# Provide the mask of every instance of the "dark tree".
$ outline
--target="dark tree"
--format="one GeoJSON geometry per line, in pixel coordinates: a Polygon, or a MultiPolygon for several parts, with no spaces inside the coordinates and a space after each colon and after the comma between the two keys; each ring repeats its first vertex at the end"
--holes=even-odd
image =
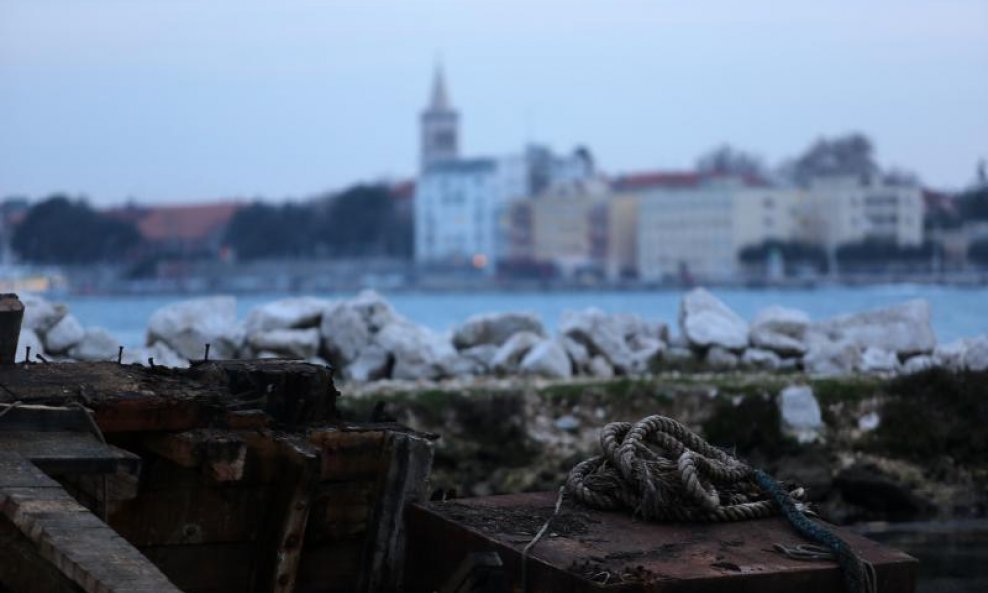
{"type": "Polygon", "coordinates": [[[855,133],[833,139],[821,138],[793,162],[788,165],[786,173],[797,183],[805,184],[815,177],[844,175],[864,177],[877,174],[879,170],[874,157],[874,149],[871,140],[862,134],[855,133]]]}
{"type": "Polygon", "coordinates": [[[371,185],[358,185],[328,199],[298,204],[291,203],[278,206],[258,202],[236,212],[226,232],[226,243],[236,250],[238,257],[247,260],[262,258],[329,256],[354,257],[373,256],[410,257],[412,250],[413,222],[397,208],[391,191],[385,186],[371,185]]]}
{"type": "Polygon", "coordinates": [[[835,256],[840,266],[869,265],[881,265],[892,262],[905,263],[924,263],[929,262],[939,247],[933,243],[928,241],[919,246],[899,246],[893,241],[871,238],[860,242],[841,245],[836,250],[835,256]]]}
{"type": "Polygon", "coordinates": [[[758,177],[764,177],[764,167],[760,158],[754,155],[731,147],[725,144],[702,155],[697,159],[696,168],[701,173],[724,175],[734,175],[758,177]]]}
{"type": "Polygon", "coordinates": [[[55,195],[30,208],[25,218],[17,227],[13,235],[12,248],[25,260],[38,263],[71,264],[122,261],[141,243],[141,236],[133,224],[108,217],[95,211],[83,200],[70,200],[67,196],[55,195]]]}
{"type": "Polygon", "coordinates": [[[313,231],[313,209],[311,205],[286,204],[278,206],[257,202],[236,212],[227,228],[225,242],[234,249],[238,257],[247,260],[269,257],[299,257],[310,255],[314,250],[313,231]]]}
{"type": "Polygon", "coordinates": [[[318,224],[319,240],[329,247],[331,253],[344,256],[383,256],[404,257],[411,256],[413,221],[400,215],[395,205],[393,196],[385,185],[357,185],[333,197],[330,202],[324,216],[320,217],[318,224]]]}
{"type": "Polygon", "coordinates": [[[983,221],[988,220],[988,185],[984,185],[969,190],[960,195],[957,200],[962,219],[968,221],[983,221]]]}
{"type": "Polygon", "coordinates": [[[983,238],[974,241],[969,245],[967,254],[968,260],[980,266],[988,266],[988,238],[983,238]]]}
{"type": "Polygon", "coordinates": [[[767,264],[771,253],[779,253],[782,257],[785,267],[785,272],[791,275],[799,268],[810,267],[820,272],[825,272],[828,268],[828,262],[826,253],[821,247],[807,243],[795,241],[767,240],[759,244],[746,246],[738,252],[738,258],[741,263],[749,266],[767,264]]]}

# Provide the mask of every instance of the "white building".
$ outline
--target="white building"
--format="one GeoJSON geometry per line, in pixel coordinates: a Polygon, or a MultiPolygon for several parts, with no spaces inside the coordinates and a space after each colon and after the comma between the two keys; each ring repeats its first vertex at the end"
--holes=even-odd
{"type": "Polygon", "coordinates": [[[800,190],[753,186],[734,179],[703,180],[692,186],[648,189],[637,191],[637,266],[640,279],[651,281],[675,280],[684,275],[698,281],[725,281],[735,279],[740,271],[738,253],[744,246],[760,244],[769,239],[792,240],[802,235],[802,202],[805,196],[800,190]]]}
{"type": "Polygon", "coordinates": [[[846,244],[860,242],[866,239],[884,240],[900,246],[917,246],[923,243],[923,197],[920,187],[885,184],[876,177],[862,179],[856,176],[821,177],[811,181],[808,193],[809,198],[807,211],[810,239],[830,249],[846,244]]]}
{"type": "Polygon", "coordinates": [[[575,181],[592,173],[593,166],[589,151],[580,148],[570,156],[558,157],[545,147],[530,146],[524,155],[501,158],[461,158],[459,151],[459,114],[451,105],[441,69],[436,70],[428,106],[421,114],[420,160],[421,173],[416,186],[414,211],[415,227],[415,261],[422,265],[473,267],[493,274],[498,261],[507,256],[511,231],[510,221],[505,214],[511,202],[531,197],[533,184],[539,182],[546,187],[575,181]]]}
{"type": "Polygon", "coordinates": [[[526,195],[527,185],[524,163],[520,158],[491,159],[483,158],[443,161],[432,164],[423,171],[417,186],[415,204],[415,262],[422,264],[445,264],[457,266],[472,266],[490,273],[507,248],[507,230],[502,223],[504,211],[511,200],[526,195]]]}

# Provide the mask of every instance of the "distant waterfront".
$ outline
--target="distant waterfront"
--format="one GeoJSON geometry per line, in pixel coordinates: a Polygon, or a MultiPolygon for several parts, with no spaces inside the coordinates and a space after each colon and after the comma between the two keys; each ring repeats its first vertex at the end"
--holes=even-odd
{"type": "MultiPolygon", "coordinates": [[[[906,284],[862,287],[830,287],[814,289],[763,289],[715,288],[714,293],[740,314],[749,319],[761,308],[775,304],[804,310],[814,319],[855,312],[917,298],[927,299],[932,307],[934,329],[940,342],[988,333],[988,287],[964,288],[943,286],[906,284]]],[[[626,312],[675,325],[681,291],[663,291],[486,292],[444,293],[382,292],[401,314],[420,324],[442,331],[450,329],[471,315],[484,312],[527,311],[535,313],[551,328],[555,327],[563,311],[594,307],[610,312],[626,312]]],[[[91,296],[67,295],[61,299],[84,324],[105,327],[126,346],[142,345],[148,318],[157,308],[188,297],[177,295],[151,296],[91,296]]],[[[292,295],[271,292],[238,297],[238,309],[241,319],[254,306],[292,295]]],[[[352,293],[314,295],[328,298],[352,296],[352,293]]]]}

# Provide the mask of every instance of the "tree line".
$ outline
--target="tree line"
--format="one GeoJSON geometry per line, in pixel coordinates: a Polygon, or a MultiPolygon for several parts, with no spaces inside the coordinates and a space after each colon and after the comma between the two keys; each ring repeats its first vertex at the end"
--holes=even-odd
{"type": "MultiPolygon", "coordinates": [[[[221,244],[243,260],[290,257],[356,257],[379,256],[405,258],[411,257],[413,225],[410,212],[398,203],[386,185],[356,185],[338,194],[328,195],[303,202],[273,204],[258,200],[237,210],[224,231],[221,244]]],[[[152,245],[141,235],[134,221],[97,210],[84,199],[57,194],[32,205],[13,230],[10,247],[26,262],[45,264],[131,263],[139,270],[149,261],[189,254],[168,251],[168,246],[152,245]]],[[[199,257],[214,257],[216,253],[200,253],[199,257]]]]}

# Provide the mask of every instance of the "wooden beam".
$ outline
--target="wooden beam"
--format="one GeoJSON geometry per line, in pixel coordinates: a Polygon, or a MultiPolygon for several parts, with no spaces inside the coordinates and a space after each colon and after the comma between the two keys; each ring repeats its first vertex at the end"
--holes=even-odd
{"type": "Polygon", "coordinates": [[[238,481],[243,478],[247,450],[247,446],[243,439],[234,431],[210,429],[204,429],[175,433],[150,433],[143,438],[144,445],[154,453],[183,467],[190,468],[200,467],[205,475],[217,482],[229,482],[238,481]]]}
{"type": "Polygon", "coordinates": [[[10,366],[16,363],[18,341],[23,317],[24,307],[16,294],[0,294],[0,365],[10,366]]]}
{"type": "Polygon", "coordinates": [[[306,529],[319,477],[319,451],[301,439],[276,435],[273,439],[281,462],[279,485],[269,506],[259,547],[259,560],[254,580],[255,590],[260,592],[287,593],[294,591],[298,576],[298,568],[303,547],[306,529]]]}
{"type": "Polygon", "coordinates": [[[34,545],[40,556],[49,562],[52,567],[87,593],[182,593],[156,567],[127,542],[75,500],[55,482],[19,454],[0,451],[0,512],[24,536],[34,545]]]}
{"type": "Polygon", "coordinates": [[[108,444],[100,442],[93,434],[76,432],[12,432],[0,431],[0,451],[18,454],[49,474],[114,474],[121,471],[135,476],[139,473],[141,461],[137,455],[108,444]]]}
{"type": "Polygon", "coordinates": [[[387,471],[382,476],[376,507],[368,522],[369,530],[364,558],[360,589],[363,593],[381,593],[400,590],[403,579],[406,539],[405,511],[409,505],[425,500],[427,482],[433,458],[432,444],[428,439],[408,433],[386,432],[384,454],[387,464],[387,471]]]}

